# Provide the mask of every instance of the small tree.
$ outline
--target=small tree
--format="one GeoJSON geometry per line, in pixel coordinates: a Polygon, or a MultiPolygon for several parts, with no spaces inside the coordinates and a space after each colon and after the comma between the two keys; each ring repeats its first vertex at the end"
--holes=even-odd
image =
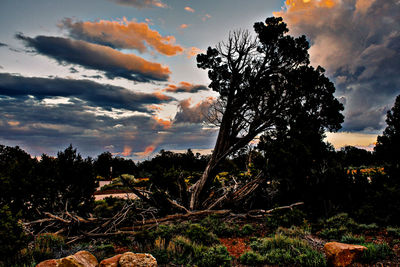
{"type": "Polygon", "coordinates": [[[379,159],[384,161],[392,165],[399,167],[400,163],[400,155],[398,150],[400,147],[400,95],[396,97],[395,103],[391,110],[388,111],[386,120],[387,126],[382,135],[377,137],[377,143],[375,149],[376,154],[379,159]]]}
{"type": "Polygon", "coordinates": [[[308,51],[309,45],[304,35],[297,38],[286,35],[288,31],[286,24],[279,18],[267,18],[265,23],[257,23],[253,26],[257,34],[257,39],[253,39],[247,31],[237,31],[231,34],[226,43],[221,43],[215,48],[208,48],[207,53],[198,55],[197,59],[199,68],[208,69],[208,75],[211,81],[210,88],[219,93],[219,97],[211,113],[212,122],[219,127],[219,132],[212,156],[201,178],[193,187],[190,204],[191,209],[200,207],[204,192],[214,175],[217,165],[230,154],[245,146],[258,135],[262,133],[272,136],[278,129],[289,128],[289,123],[295,118],[297,113],[307,114],[311,118],[319,123],[320,127],[325,127],[331,130],[339,130],[343,117],[339,112],[344,108],[333,95],[335,87],[324,74],[324,70],[320,67],[314,68],[310,66],[308,51]]]}

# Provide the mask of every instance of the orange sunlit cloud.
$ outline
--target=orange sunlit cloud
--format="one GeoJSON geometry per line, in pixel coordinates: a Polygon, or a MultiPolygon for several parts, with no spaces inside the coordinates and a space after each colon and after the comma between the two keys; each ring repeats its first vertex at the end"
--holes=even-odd
{"type": "Polygon", "coordinates": [[[315,22],[316,17],[312,16],[311,15],[310,11],[311,13],[314,9],[325,8],[331,8],[337,5],[337,4],[339,0],[286,0],[285,4],[286,6],[286,10],[281,11],[277,12],[273,12],[274,16],[280,17],[284,17],[289,15],[290,13],[295,12],[300,12],[298,11],[304,12],[302,15],[303,19],[313,20],[315,22]]]}
{"type": "Polygon", "coordinates": [[[11,126],[16,126],[20,125],[20,122],[16,121],[8,121],[7,123],[11,126]]]}
{"type": "Polygon", "coordinates": [[[160,111],[162,110],[162,107],[157,105],[148,105],[146,106],[149,110],[160,111]]]}
{"type": "Polygon", "coordinates": [[[120,154],[123,156],[127,157],[131,155],[132,153],[132,148],[128,146],[124,146],[124,151],[120,154]]]}
{"type": "Polygon", "coordinates": [[[162,89],[163,92],[178,93],[186,92],[187,93],[194,93],[203,90],[208,90],[208,88],[206,86],[202,85],[197,85],[187,82],[183,81],[178,84],[179,85],[169,84],[167,88],[162,89]]]}
{"type": "Polygon", "coordinates": [[[143,152],[138,152],[134,154],[138,156],[140,157],[144,157],[148,156],[155,150],[155,146],[151,145],[149,146],[147,146],[143,152]]]}
{"type": "Polygon", "coordinates": [[[211,15],[207,14],[206,14],[202,17],[202,21],[205,21],[211,18],[211,15]]]}
{"type": "Polygon", "coordinates": [[[201,53],[204,53],[205,51],[196,47],[191,47],[187,49],[186,50],[185,52],[188,58],[192,58],[192,57],[196,56],[201,53]]]}
{"type": "Polygon", "coordinates": [[[167,101],[172,99],[172,98],[166,95],[165,96],[162,92],[156,91],[158,92],[155,92],[152,94],[160,100],[167,101]]]}
{"type": "Polygon", "coordinates": [[[189,27],[191,25],[185,24],[181,24],[179,28],[181,29],[185,29],[189,27]]]}
{"type": "Polygon", "coordinates": [[[187,5],[184,9],[189,12],[193,13],[196,11],[194,9],[188,6],[187,5]]]}
{"type": "Polygon", "coordinates": [[[156,116],[153,117],[153,118],[156,122],[156,123],[153,128],[154,129],[155,129],[157,125],[161,126],[165,129],[169,129],[172,125],[172,121],[168,120],[165,120],[160,118],[156,116]]]}
{"type": "Polygon", "coordinates": [[[116,48],[135,49],[141,52],[147,51],[147,47],[146,44],[154,49],[159,53],[169,56],[180,54],[184,51],[184,47],[174,44],[176,40],[174,36],[163,36],[155,30],[150,29],[149,25],[153,22],[147,18],[145,22],[128,21],[125,17],[120,21],[114,21],[102,20],[94,22],[89,21],[83,22],[82,21],[74,22],[68,18],[63,21],[60,27],[67,29],[72,37],[96,42],[102,44],[110,44],[116,48]]]}

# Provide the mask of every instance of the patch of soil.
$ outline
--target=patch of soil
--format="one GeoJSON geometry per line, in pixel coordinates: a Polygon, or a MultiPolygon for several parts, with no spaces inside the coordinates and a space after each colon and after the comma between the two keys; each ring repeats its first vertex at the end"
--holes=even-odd
{"type": "Polygon", "coordinates": [[[220,242],[226,247],[228,251],[231,256],[237,259],[238,258],[245,252],[250,250],[250,248],[248,244],[249,242],[249,238],[235,237],[231,237],[233,238],[220,238],[220,242]]]}

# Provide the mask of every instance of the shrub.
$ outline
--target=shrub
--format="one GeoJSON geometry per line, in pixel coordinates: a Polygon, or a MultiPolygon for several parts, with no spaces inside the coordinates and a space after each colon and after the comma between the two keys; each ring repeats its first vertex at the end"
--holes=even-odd
{"type": "Polygon", "coordinates": [[[17,260],[12,257],[19,254],[19,251],[27,245],[27,238],[23,231],[22,226],[18,223],[19,214],[13,215],[8,205],[4,205],[0,207],[0,266],[2,263],[7,264],[12,264],[13,260],[17,260]]]}
{"type": "Polygon", "coordinates": [[[265,258],[258,253],[253,251],[248,251],[241,255],[239,259],[241,263],[248,265],[252,265],[251,266],[263,264],[265,262],[265,258]]]}
{"type": "Polygon", "coordinates": [[[311,233],[307,230],[297,226],[293,226],[289,228],[280,227],[279,226],[275,233],[291,237],[302,237],[308,234],[310,234],[311,233]]]}
{"type": "Polygon", "coordinates": [[[278,234],[271,238],[264,238],[253,241],[250,245],[254,253],[245,253],[241,258],[242,261],[248,263],[252,262],[258,264],[264,263],[283,266],[293,265],[308,266],[326,266],[326,261],[324,255],[321,253],[312,249],[306,242],[296,238],[292,238],[281,235],[278,234]]]}
{"type": "Polygon", "coordinates": [[[341,213],[327,219],[324,224],[324,229],[321,230],[319,234],[322,237],[327,239],[331,239],[340,240],[343,235],[350,233],[358,229],[358,225],[354,220],[349,217],[347,213],[341,213]]]}
{"type": "Polygon", "coordinates": [[[190,240],[196,243],[207,245],[211,245],[219,242],[219,241],[215,235],[207,230],[207,229],[199,224],[190,224],[185,234],[190,240]]]}
{"type": "Polygon", "coordinates": [[[255,231],[254,227],[250,224],[245,224],[242,228],[240,232],[241,235],[243,236],[247,236],[253,234],[255,231]]]}
{"type": "Polygon", "coordinates": [[[319,236],[324,237],[322,238],[329,239],[340,240],[340,238],[348,232],[348,229],[345,227],[342,227],[338,228],[326,228],[320,231],[319,236]]]}
{"type": "Polygon", "coordinates": [[[365,237],[363,236],[355,236],[351,234],[346,234],[348,235],[343,235],[340,241],[340,242],[350,244],[361,244],[365,243],[365,237]]]}
{"type": "Polygon", "coordinates": [[[359,232],[368,231],[377,231],[379,228],[377,224],[376,223],[372,223],[370,224],[359,224],[357,225],[357,229],[355,229],[359,232]]]}
{"type": "Polygon", "coordinates": [[[100,261],[106,258],[108,258],[114,256],[115,252],[115,250],[113,244],[105,243],[107,244],[101,244],[97,246],[91,251],[94,256],[100,261]]]}
{"type": "Polygon", "coordinates": [[[34,246],[32,251],[33,255],[33,259],[34,258],[36,262],[39,262],[56,257],[56,253],[58,253],[62,250],[65,245],[65,243],[64,238],[58,235],[49,233],[45,233],[37,236],[34,241],[34,246]]]}
{"type": "Polygon", "coordinates": [[[305,213],[299,209],[295,208],[292,209],[288,211],[286,210],[283,211],[279,210],[274,212],[271,216],[267,217],[267,224],[270,228],[275,229],[281,226],[285,227],[289,227],[293,225],[301,225],[304,221],[305,217],[305,213]]]}
{"type": "Polygon", "coordinates": [[[211,232],[212,232],[219,237],[230,237],[235,234],[238,233],[238,227],[233,227],[224,222],[214,215],[210,215],[212,216],[208,216],[201,221],[200,224],[205,227],[211,232]]]}
{"type": "Polygon", "coordinates": [[[374,244],[376,243],[367,243],[361,244],[366,247],[367,247],[367,249],[363,254],[361,258],[361,261],[365,263],[370,263],[385,259],[391,256],[392,255],[392,251],[388,244],[384,242],[385,243],[374,244]]]}
{"type": "Polygon", "coordinates": [[[386,229],[388,234],[394,237],[399,238],[400,236],[400,228],[391,227],[387,227],[386,229]]]}
{"type": "Polygon", "coordinates": [[[221,245],[217,245],[210,248],[200,255],[198,262],[197,260],[197,265],[200,266],[208,267],[219,266],[230,266],[230,263],[232,259],[228,252],[226,247],[221,245]]]}

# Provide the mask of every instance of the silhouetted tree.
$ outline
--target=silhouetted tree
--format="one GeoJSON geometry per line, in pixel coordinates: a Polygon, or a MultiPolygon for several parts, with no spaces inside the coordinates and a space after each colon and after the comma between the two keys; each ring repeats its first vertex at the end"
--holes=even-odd
{"type": "Polygon", "coordinates": [[[219,127],[219,132],[212,156],[200,180],[194,185],[189,208],[199,208],[205,190],[215,174],[216,168],[220,162],[233,152],[246,145],[258,135],[262,133],[272,135],[279,129],[284,129],[289,127],[291,121],[295,119],[298,112],[306,114],[320,125],[331,130],[338,130],[344,117],[339,113],[344,107],[332,96],[335,90],[334,86],[324,74],[324,70],[320,67],[315,69],[309,65],[308,44],[305,36],[294,38],[286,34],[288,30],[286,25],[281,18],[267,18],[265,23],[257,23],[253,26],[257,34],[257,39],[253,39],[247,31],[237,31],[231,34],[227,42],[219,44],[216,48],[208,48],[207,53],[198,55],[197,59],[199,68],[208,69],[208,75],[211,80],[210,88],[219,93],[219,97],[210,115],[212,122],[219,127]]]}
{"type": "Polygon", "coordinates": [[[377,143],[375,149],[376,154],[379,159],[392,165],[396,165],[398,169],[400,166],[400,155],[399,151],[400,145],[400,95],[396,97],[395,103],[391,110],[388,110],[386,120],[387,126],[382,135],[377,137],[377,143]]]}

